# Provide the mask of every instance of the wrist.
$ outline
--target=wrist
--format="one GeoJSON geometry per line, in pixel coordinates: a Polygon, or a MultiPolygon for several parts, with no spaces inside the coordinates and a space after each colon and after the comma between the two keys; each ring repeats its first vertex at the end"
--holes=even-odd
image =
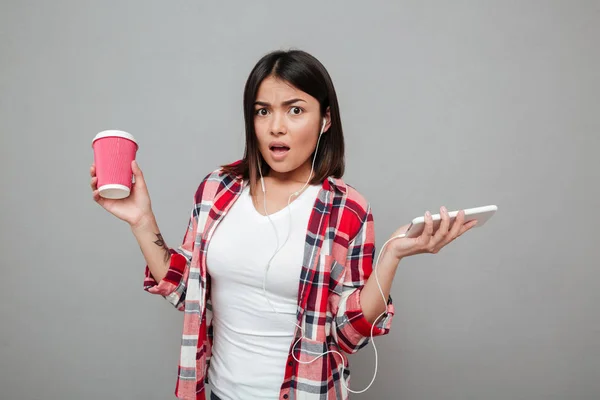
{"type": "Polygon", "coordinates": [[[154,215],[150,210],[150,212],[146,214],[141,217],[134,223],[130,224],[131,230],[135,232],[143,231],[146,230],[150,229],[155,226],[156,226],[156,220],[154,215]]]}
{"type": "Polygon", "coordinates": [[[386,251],[381,257],[380,264],[395,266],[393,267],[396,268],[401,260],[404,257],[392,251],[386,251]]]}

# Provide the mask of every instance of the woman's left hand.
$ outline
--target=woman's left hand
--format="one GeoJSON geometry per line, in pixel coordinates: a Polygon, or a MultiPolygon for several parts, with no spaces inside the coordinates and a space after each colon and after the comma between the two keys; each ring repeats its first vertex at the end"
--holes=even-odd
{"type": "MultiPolygon", "coordinates": [[[[400,238],[390,241],[388,250],[393,257],[399,260],[407,256],[426,253],[436,254],[444,247],[470,229],[477,223],[476,219],[464,224],[464,211],[460,210],[452,225],[446,208],[441,206],[440,210],[441,222],[437,231],[433,233],[433,220],[429,210],[425,215],[425,226],[423,232],[419,237],[413,238],[400,238]]],[[[405,233],[411,224],[400,227],[392,236],[393,237],[405,233]]]]}

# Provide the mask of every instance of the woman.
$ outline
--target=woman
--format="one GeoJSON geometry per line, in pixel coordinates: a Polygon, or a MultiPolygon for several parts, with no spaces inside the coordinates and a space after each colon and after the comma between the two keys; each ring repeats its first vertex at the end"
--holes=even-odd
{"type": "Polygon", "coordinates": [[[94,165],[91,169],[93,199],[115,216],[129,223],[147,263],[144,287],[148,292],[161,295],[185,313],[178,378],[175,393],[179,399],[205,399],[205,383],[211,382],[213,399],[348,399],[349,373],[346,353],[353,353],[366,345],[372,337],[389,333],[394,310],[389,292],[399,262],[405,257],[421,253],[435,253],[473,226],[473,222],[465,224],[462,210],[451,227],[446,209],[441,207],[442,223],[434,235],[431,214],[426,212],[426,229],[419,238],[400,238],[408,226],[403,226],[394,233],[373,275],[374,231],[371,209],[364,197],[341,180],[344,170],[344,140],[336,93],[328,73],[319,61],[307,53],[296,51],[274,51],[263,57],[249,74],[244,93],[244,113],[246,128],[246,145],[243,159],[215,170],[203,179],[194,196],[191,216],[183,242],[177,249],[168,247],[158,227],[142,172],[136,162],[131,163],[135,181],[130,197],[120,200],[99,198],[94,165]]]}

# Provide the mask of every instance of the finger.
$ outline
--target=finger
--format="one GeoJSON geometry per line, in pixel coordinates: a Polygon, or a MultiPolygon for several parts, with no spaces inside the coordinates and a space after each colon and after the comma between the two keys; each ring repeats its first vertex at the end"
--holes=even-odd
{"type": "Polygon", "coordinates": [[[94,190],[92,194],[93,199],[95,200],[98,204],[103,205],[104,199],[99,195],[99,191],[98,190],[94,190]]]}
{"type": "Polygon", "coordinates": [[[135,185],[139,183],[143,184],[145,183],[142,170],[139,167],[136,160],[133,160],[131,166],[132,166],[133,178],[135,185]]]}
{"type": "Polygon", "coordinates": [[[143,177],[143,174],[136,160],[133,160],[131,164],[133,174],[137,177],[143,177]]]}
{"type": "Polygon", "coordinates": [[[97,182],[98,178],[96,177],[95,177],[91,178],[90,186],[94,192],[97,188],[97,182]]]}
{"type": "Polygon", "coordinates": [[[440,209],[441,222],[439,227],[434,236],[433,239],[434,244],[440,243],[444,238],[447,235],[449,226],[450,226],[449,217],[447,210],[443,205],[440,209]]]}
{"type": "Polygon", "coordinates": [[[457,215],[454,222],[453,221],[452,227],[450,231],[450,237],[455,238],[459,235],[461,227],[464,225],[464,210],[460,210],[457,214],[457,215]]]}
{"type": "Polygon", "coordinates": [[[428,211],[427,210],[424,217],[425,221],[425,225],[422,233],[419,238],[419,240],[422,245],[426,245],[430,242],[433,232],[433,220],[430,212],[428,211]]]}
{"type": "Polygon", "coordinates": [[[458,234],[458,236],[460,236],[466,232],[471,229],[476,225],[477,225],[477,220],[473,220],[463,225],[458,234]]]}
{"type": "Polygon", "coordinates": [[[464,210],[460,210],[459,213],[459,215],[457,215],[456,222],[460,223],[458,224],[463,226],[465,217],[465,212],[464,210]]]}
{"type": "Polygon", "coordinates": [[[90,176],[94,177],[96,174],[95,166],[93,163],[92,166],[90,168],[90,176]]]}

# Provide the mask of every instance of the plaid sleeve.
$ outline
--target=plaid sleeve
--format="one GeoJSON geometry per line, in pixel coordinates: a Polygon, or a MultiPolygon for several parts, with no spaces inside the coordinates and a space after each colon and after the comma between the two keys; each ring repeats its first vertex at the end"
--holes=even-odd
{"type": "Polygon", "coordinates": [[[351,240],[349,244],[341,294],[334,319],[337,342],[346,353],[354,353],[369,343],[372,327],[374,337],[389,333],[394,312],[391,296],[388,298],[387,315],[379,319],[374,327],[364,316],[360,302],[360,294],[372,271],[375,252],[374,237],[374,228],[373,217],[370,206],[368,206],[366,216],[356,236],[351,240]]]}
{"type": "Polygon", "coordinates": [[[184,311],[184,306],[186,291],[186,285],[193,252],[198,221],[197,206],[197,193],[194,199],[194,205],[189,220],[187,229],[182,243],[177,249],[171,248],[169,250],[171,254],[169,268],[164,278],[159,283],[153,278],[147,264],[145,269],[144,290],[150,293],[162,295],[168,301],[180,311],[184,311]]]}

